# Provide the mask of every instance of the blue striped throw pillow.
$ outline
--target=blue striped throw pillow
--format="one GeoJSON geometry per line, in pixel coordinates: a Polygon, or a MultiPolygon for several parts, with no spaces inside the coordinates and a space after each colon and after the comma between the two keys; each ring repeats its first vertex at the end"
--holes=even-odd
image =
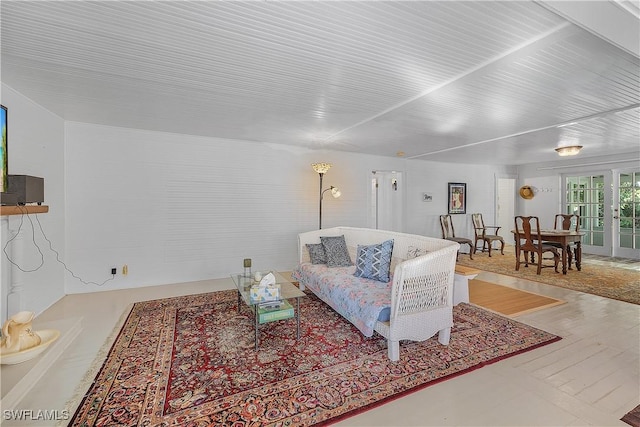
{"type": "Polygon", "coordinates": [[[388,240],[379,244],[371,245],[358,245],[357,249],[356,266],[356,270],[354,274],[357,277],[361,277],[383,282],[388,282],[390,279],[390,267],[394,241],[388,240]]]}

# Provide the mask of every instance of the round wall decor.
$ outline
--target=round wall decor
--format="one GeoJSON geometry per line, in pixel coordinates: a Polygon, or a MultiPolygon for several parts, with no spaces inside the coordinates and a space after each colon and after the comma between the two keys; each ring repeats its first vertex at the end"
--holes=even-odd
{"type": "Polygon", "coordinates": [[[528,200],[533,198],[534,196],[534,192],[531,186],[525,185],[526,186],[522,186],[519,190],[519,193],[522,198],[528,200]]]}

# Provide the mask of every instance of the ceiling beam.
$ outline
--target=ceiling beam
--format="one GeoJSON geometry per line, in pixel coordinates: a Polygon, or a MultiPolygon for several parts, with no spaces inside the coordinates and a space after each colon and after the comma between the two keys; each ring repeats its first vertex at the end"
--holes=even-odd
{"type": "Polygon", "coordinates": [[[631,105],[626,106],[574,119],[559,123],[533,129],[529,129],[515,133],[475,142],[453,147],[433,151],[407,157],[407,159],[413,159],[446,152],[468,148],[487,143],[538,132],[549,129],[570,126],[587,121],[614,114],[634,109],[640,108],[640,104],[636,103],[631,105]]]}
{"type": "Polygon", "coordinates": [[[572,1],[542,0],[538,3],[553,12],[597,36],[635,56],[640,58],[640,17],[635,13],[633,8],[626,5],[625,1],[572,1]]]}
{"type": "Polygon", "coordinates": [[[534,49],[545,43],[549,43],[556,38],[562,37],[564,30],[573,28],[570,23],[564,22],[537,36],[518,45],[467,70],[447,80],[429,88],[410,98],[388,108],[334,133],[322,139],[322,142],[327,142],[344,133],[352,129],[372,121],[395,110],[397,110],[438,90],[473,74],[477,74],[490,68],[506,58],[512,57],[530,49],[534,49]]]}

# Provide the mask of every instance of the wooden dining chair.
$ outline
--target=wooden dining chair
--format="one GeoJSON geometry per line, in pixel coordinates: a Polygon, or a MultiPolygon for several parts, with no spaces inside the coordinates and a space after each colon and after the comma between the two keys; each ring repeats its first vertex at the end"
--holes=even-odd
{"type": "Polygon", "coordinates": [[[465,244],[469,245],[469,251],[470,259],[473,260],[473,253],[475,252],[475,248],[471,239],[456,236],[451,215],[447,214],[448,215],[440,215],[440,221],[442,233],[442,238],[448,240],[456,242],[460,244],[460,245],[465,244]]]}
{"type": "Polygon", "coordinates": [[[516,244],[516,271],[518,271],[522,262],[521,255],[524,254],[524,259],[525,267],[529,266],[529,253],[532,257],[532,262],[536,259],[533,255],[537,255],[537,275],[541,273],[542,268],[553,267],[558,274],[558,266],[560,259],[560,255],[557,247],[543,243],[540,232],[539,218],[535,216],[515,216],[516,244]],[[543,265],[543,255],[546,251],[553,254],[554,265],[543,265]]]}
{"type": "Polygon", "coordinates": [[[503,238],[498,233],[501,227],[497,226],[485,225],[481,213],[474,213],[472,216],[472,222],[474,229],[475,237],[474,246],[474,250],[478,251],[478,242],[483,241],[482,252],[483,252],[488,248],[488,254],[490,258],[493,244],[496,241],[501,243],[501,252],[503,256],[505,243],[503,238]],[[494,232],[492,233],[487,233],[488,228],[494,232]]]}
{"type": "MultiPolygon", "coordinates": [[[[577,214],[556,214],[554,221],[554,230],[572,230],[578,232],[580,224],[580,216],[577,214]]],[[[549,242],[545,241],[544,244],[548,244],[567,251],[568,269],[572,269],[572,258],[575,256],[571,248],[571,244],[568,244],[566,248],[563,248],[562,244],[557,242],[549,242]]]]}

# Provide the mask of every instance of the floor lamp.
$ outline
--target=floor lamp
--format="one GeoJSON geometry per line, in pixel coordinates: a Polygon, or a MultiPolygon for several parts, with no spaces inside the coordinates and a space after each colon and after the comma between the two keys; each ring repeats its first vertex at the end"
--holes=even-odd
{"type": "Polygon", "coordinates": [[[323,177],[326,172],[330,169],[332,165],[328,163],[313,163],[312,166],[315,172],[319,174],[320,181],[319,192],[319,229],[322,229],[322,206],[323,196],[326,191],[331,191],[332,197],[336,198],[340,197],[341,193],[336,187],[332,186],[324,190],[322,189],[323,185],[323,177]]]}

